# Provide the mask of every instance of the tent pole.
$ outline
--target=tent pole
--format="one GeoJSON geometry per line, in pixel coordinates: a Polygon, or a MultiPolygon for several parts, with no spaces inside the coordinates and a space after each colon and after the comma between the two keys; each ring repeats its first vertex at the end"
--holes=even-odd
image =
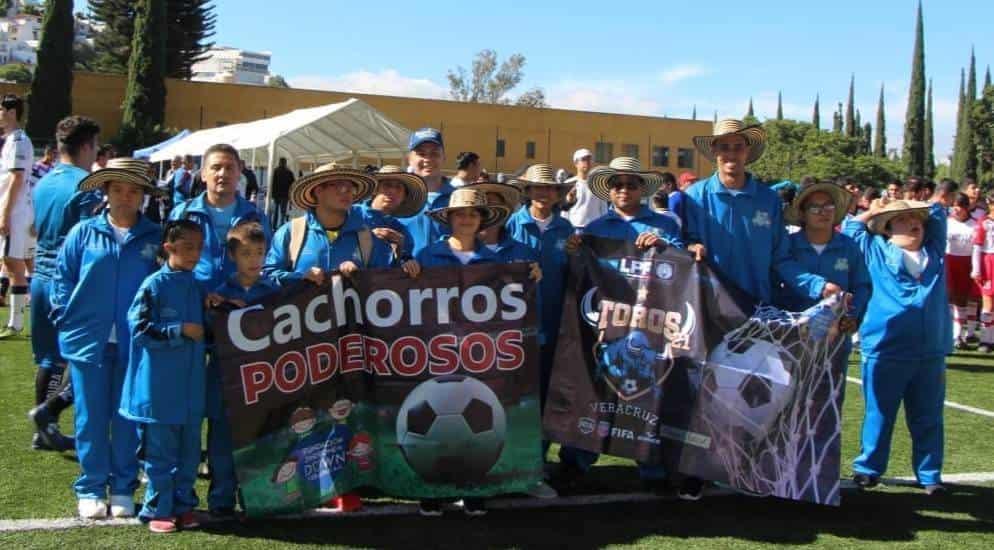
{"type": "Polygon", "coordinates": [[[268,156],[265,176],[268,181],[266,183],[266,193],[265,200],[264,211],[269,217],[271,210],[271,205],[272,201],[271,199],[272,191],[271,187],[272,183],[272,167],[274,159],[275,149],[275,144],[276,140],[275,139],[269,143],[268,152],[268,156]]]}

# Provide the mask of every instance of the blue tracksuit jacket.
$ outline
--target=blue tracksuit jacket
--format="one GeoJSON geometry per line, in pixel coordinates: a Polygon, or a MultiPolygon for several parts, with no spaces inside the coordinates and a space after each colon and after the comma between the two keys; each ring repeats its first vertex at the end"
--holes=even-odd
{"type": "Polygon", "coordinates": [[[643,205],[632,220],[626,220],[617,213],[613,208],[603,215],[588,224],[584,229],[584,234],[627,241],[634,241],[638,235],[644,232],[654,233],[673,246],[684,249],[684,244],[680,234],[680,228],[672,218],[658,213],[643,205]]]}
{"type": "MultiPolygon", "coordinates": [[[[464,264],[452,252],[451,248],[446,240],[440,240],[423,249],[417,256],[417,260],[422,267],[453,266],[463,266],[464,264]]],[[[501,261],[496,254],[488,249],[481,241],[477,240],[476,247],[474,254],[471,258],[468,265],[482,263],[500,263],[501,261]]]]}
{"type": "Polygon", "coordinates": [[[132,332],[131,355],[123,388],[120,415],[137,422],[182,425],[199,424],[204,415],[205,401],[205,349],[203,341],[196,342],[182,335],[183,323],[204,324],[204,295],[201,284],[192,271],[174,271],[166,264],[143,282],[128,311],[128,321],[132,332]]]}
{"type": "Polygon", "coordinates": [[[444,178],[438,192],[429,192],[427,200],[421,211],[410,217],[399,220],[408,230],[412,238],[412,253],[415,257],[428,246],[436,242],[444,235],[449,233],[448,227],[440,224],[425,214],[428,210],[440,208],[448,206],[449,197],[454,190],[450,183],[449,178],[444,178]]]}
{"type": "Polygon", "coordinates": [[[413,258],[414,243],[411,233],[401,220],[374,209],[368,203],[354,206],[353,209],[359,211],[365,223],[370,229],[381,228],[386,228],[394,230],[400,233],[404,236],[404,242],[403,246],[400,250],[400,257],[404,258],[408,257],[413,258]]]}
{"type": "Polygon", "coordinates": [[[34,224],[37,235],[34,276],[49,279],[55,275],[58,254],[70,230],[82,219],[91,216],[83,216],[79,209],[79,201],[74,199],[77,194],[76,188],[79,182],[88,175],[87,171],[72,164],[58,163],[33,187],[32,196],[35,217],[34,224]]]}
{"type": "MultiPolygon", "coordinates": [[[[803,230],[788,236],[790,255],[806,272],[818,275],[839,286],[845,291],[853,294],[850,314],[860,319],[864,313],[871,291],[871,280],[865,264],[862,252],[854,240],[846,235],[835,233],[822,252],[818,254],[808,240],[803,230]]],[[[776,297],[776,306],[789,311],[801,311],[815,305],[819,300],[798,293],[797,289],[778,282],[776,297]]]]}

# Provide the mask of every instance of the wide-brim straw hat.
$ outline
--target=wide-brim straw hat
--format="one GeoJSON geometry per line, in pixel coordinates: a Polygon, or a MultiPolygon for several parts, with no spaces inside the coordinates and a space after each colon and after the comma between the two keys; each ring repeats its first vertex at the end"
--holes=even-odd
{"type": "Polygon", "coordinates": [[[390,165],[384,165],[373,177],[377,184],[384,181],[395,181],[403,185],[406,190],[404,201],[390,215],[396,218],[407,218],[420,212],[427,199],[427,187],[423,179],[418,175],[406,172],[398,166],[390,165]]]}
{"type": "Polygon", "coordinates": [[[926,202],[911,200],[897,200],[891,202],[884,206],[882,210],[873,215],[867,222],[867,230],[872,233],[877,234],[884,235],[887,224],[893,219],[900,215],[907,214],[911,214],[919,218],[924,222],[928,220],[930,205],[926,202]]]}
{"type": "Polygon", "coordinates": [[[804,215],[802,208],[805,201],[814,193],[821,192],[828,194],[836,208],[833,220],[833,225],[839,225],[845,217],[852,195],[836,184],[827,182],[820,182],[805,186],[799,191],[784,213],[784,220],[788,223],[794,225],[801,225],[804,215]]]}
{"type": "Polygon", "coordinates": [[[610,181],[613,177],[621,175],[629,175],[637,177],[642,183],[642,195],[646,197],[650,196],[662,185],[662,174],[654,171],[643,171],[639,160],[632,157],[617,157],[610,162],[608,166],[600,166],[593,169],[588,176],[588,185],[592,194],[610,204],[610,181]]]}
{"type": "Polygon", "coordinates": [[[465,185],[464,188],[475,189],[487,193],[494,193],[500,195],[505,206],[509,208],[512,213],[522,206],[521,197],[522,199],[522,190],[518,186],[506,183],[485,182],[483,183],[473,183],[465,185]]]}
{"type": "Polygon", "coordinates": [[[318,186],[329,182],[343,180],[351,183],[356,187],[353,203],[367,199],[372,193],[376,183],[373,177],[362,170],[340,166],[335,163],[329,163],[317,167],[314,172],[299,179],[291,187],[289,200],[292,205],[305,210],[314,209],[317,205],[317,199],[314,193],[318,186]]]}
{"type": "Polygon", "coordinates": [[[503,223],[510,214],[510,209],[502,206],[488,205],[484,191],[477,189],[463,187],[455,190],[450,196],[448,206],[428,211],[427,214],[432,218],[441,223],[448,225],[451,212],[464,208],[477,208],[483,216],[480,229],[481,230],[503,223]]]}
{"type": "Polygon", "coordinates": [[[764,152],[767,139],[766,130],[760,125],[747,125],[742,121],[734,119],[723,119],[714,124],[713,135],[699,136],[693,138],[693,143],[700,154],[708,159],[713,163],[716,159],[714,148],[715,141],[722,137],[732,135],[741,135],[749,147],[749,154],[745,163],[749,164],[759,159],[764,152]]]}
{"type": "Polygon", "coordinates": [[[564,191],[568,186],[557,180],[555,171],[551,165],[547,164],[534,164],[527,167],[524,173],[511,179],[510,183],[524,189],[531,186],[554,187],[564,191]]]}
{"type": "Polygon", "coordinates": [[[162,195],[163,191],[157,187],[149,174],[150,164],[143,160],[126,157],[117,157],[108,160],[106,166],[91,173],[81,180],[77,186],[77,191],[89,191],[102,188],[110,182],[115,181],[127,183],[137,186],[147,193],[162,195]]]}

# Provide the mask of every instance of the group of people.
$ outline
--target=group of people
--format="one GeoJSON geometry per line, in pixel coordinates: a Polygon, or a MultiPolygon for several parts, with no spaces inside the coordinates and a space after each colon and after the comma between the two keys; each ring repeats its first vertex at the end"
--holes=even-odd
{"type": "MultiPolygon", "coordinates": [[[[197,174],[185,160],[173,169],[169,217],[160,225],[145,215],[146,197],[165,197],[145,161],[118,157],[90,173],[99,148],[99,126],[87,117],[69,116],[56,127],[57,161],[29,194],[22,178],[31,168],[30,142],[16,124],[24,105],[3,99],[0,110],[6,138],[0,162],[0,229],[7,272],[13,275],[10,315],[23,312],[27,251],[18,239],[32,224],[38,238],[31,292],[32,345],[36,364],[35,448],[77,451],[81,473],[74,486],[81,518],[135,516],[134,492],[138,486],[139,451],[148,483],[139,516],[156,533],[196,527],[194,483],[201,457],[201,424],[207,419],[208,511],[217,516],[235,515],[237,489],[230,427],[223,411],[220,378],[205,321],[220,307],[239,307],[301,280],[323,285],[334,271],[347,278],[366,268],[396,268],[415,278],[427,267],[526,262],[539,286],[542,396],[546,393],[556,348],[568,260],[587,236],[627,240],[642,248],[668,246],[685,249],[757,301],[798,311],[840,291],[853,294],[841,330],[859,333],[866,404],[861,453],[854,462],[855,480],[862,487],[873,487],[886,470],[891,432],[902,400],[912,435],[915,473],[928,494],[941,494],[943,372],[952,337],[946,287],[946,202],[959,220],[961,198],[943,198],[930,204],[909,199],[875,200],[860,214],[851,210],[852,193],[832,182],[815,182],[802,188],[784,210],[779,196],[745,170],[764,153],[764,129],[734,120],[718,121],[713,134],[694,138],[695,147],[717,167],[713,175],[695,183],[689,173],[676,180],[642,168],[638,158],[620,157],[595,168],[589,149],[574,154],[576,176],[566,181],[548,164],[533,164],[516,177],[497,183],[472,173],[480,157],[459,155],[460,181],[444,177],[445,147],[441,132],[425,127],[410,134],[406,167],[384,166],[375,173],[329,164],[293,181],[285,201],[305,214],[284,222],[273,233],[271,222],[237,187],[245,166],[235,148],[221,143],[206,149],[197,174]],[[58,413],[75,404],[75,441],[58,432],[58,413]],[[185,195],[195,175],[204,184],[200,194],[185,195]],[[643,203],[665,190],[657,211],[643,203]],[[20,208],[33,203],[31,220],[20,208]],[[786,223],[800,228],[788,236],[786,223]]],[[[594,452],[563,446],[551,484],[561,489],[576,483],[598,458],[594,452]]],[[[638,472],[648,488],[661,489],[669,476],[659,465],[641,464],[638,472]]],[[[680,483],[680,498],[699,499],[704,481],[687,477],[680,483]]],[[[467,498],[463,503],[467,515],[485,514],[485,502],[467,498]]],[[[441,501],[422,501],[423,515],[441,515],[441,501]]],[[[538,497],[556,496],[555,488],[543,482],[530,492],[538,497]]],[[[336,504],[347,509],[357,497],[346,494],[336,504]]]]}

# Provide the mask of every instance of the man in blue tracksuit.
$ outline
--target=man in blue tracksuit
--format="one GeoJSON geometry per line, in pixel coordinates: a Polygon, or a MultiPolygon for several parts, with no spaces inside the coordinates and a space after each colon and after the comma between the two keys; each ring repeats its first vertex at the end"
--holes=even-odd
{"type": "Polygon", "coordinates": [[[35,362],[38,366],[35,385],[35,408],[28,413],[37,427],[32,446],[37,449],[67,450],[73,448],[73,441],[59,433],[57,421],[60,412],[72,404],[72,393],[65,362],[58,350],[58,334],[49,315],[51,309],[50,288],[57,271],[57,257],[68,233],[81,217],[78,207],[77,185],[87,174],[96,157],[100,127],[91,119],[79,116],[71,116],[60,121],[56,128],[56,138],[60,160],[35,186],[32,195],[35,215],[34,224],[37,236],[34,274],[31,280],[31,340],[35,362]]]}
{"type": "Polygon", "coordinates": [[[107,516],[106,494],[110,492],[110,514],[115,517],[133,516],[133,492],[137,485],[137,461],[138,437],[137,426],[117,413],[129,357],[127,311],[137,290],[147,275],[156,269],[160,228],[140,214],[144,192],[158,192],[147,174],[147,162],[116,158],[108,161],[107,167],[84,178],[79,187],[81,191],[103,186],[108,200],[108,212],[74,226],[59,253],[51,292],[52,316],[59,335],[59,349],[69,364],[75,392],[76,449],[82,474],[74,484],[80,516],[89,520],[107,516]]]}
{"type": "Polygon", "coordinates": [[[173,209],[191,198],[193,179],[193,157],[187,154],[183,159],[183,164],[173,171],[169,186],[171,193],[171,202],[173,209]]]}
{"type": "Polygon", "coordinates": [[[453,189],[448,178],[442,175],[442,168],[445,158],[443,138],[441,132],[432,128],[422,128],[412,133],[409,139],[408,150],[408,161],[409,171],[423,179],[427,189],[427,200],[416,215],[406,218],[402,222],[410,233],[413,240],[412,254],[416,257],[424,248],[436,242],[450,230],[442,224],[426,215],[427,211],[446,207],[453,189]]]}
{"type": "MultiPolygon", "coordinates": [[[[193,272],[205,293],[212,291],[226,281],[235,271],[235,264],[226,251],[227,233],[239,223],[251,221],[259,223],[270,240],[271,233],[267,218],[254,204],[239,195],[237,186],[241,173],[238,151],[226,144],[217,144],[208,148],[203,157],[202,177],[207,189],[198,196],[173,207],[170,220],[188,219],[198,224],[204,233],[201,257],[193,272]]],[[[230,429],[218,424],[227,422],[221,397],[221,380],[216,367],[211,361],[207,367],[207,389],[206,414],[208,426],[208,463],[212,472],[212,485],[208,495],[208,510],[232,510],[235,505],[233,459],[230,438],[221,437],[230,429]]]]}
{"type": "Polygon", "coordinates": [[[854,461],[854,480],[862,488],[875,486],[886,470],[893,428],[902,400],[912,441],[912,466],[918,481],[930,495],[944,492],[941,480],[943,457],[943,404],[945,392],[945,356],[952,352],[952,327],[947,298],[945,260],[947,213],[942,205],[898,200],[882,206],[878,199],[868,211],[847,221],[843,229],[861,248],[874,285],[860,333],[865,410],[860,454],[854,461]]]}

